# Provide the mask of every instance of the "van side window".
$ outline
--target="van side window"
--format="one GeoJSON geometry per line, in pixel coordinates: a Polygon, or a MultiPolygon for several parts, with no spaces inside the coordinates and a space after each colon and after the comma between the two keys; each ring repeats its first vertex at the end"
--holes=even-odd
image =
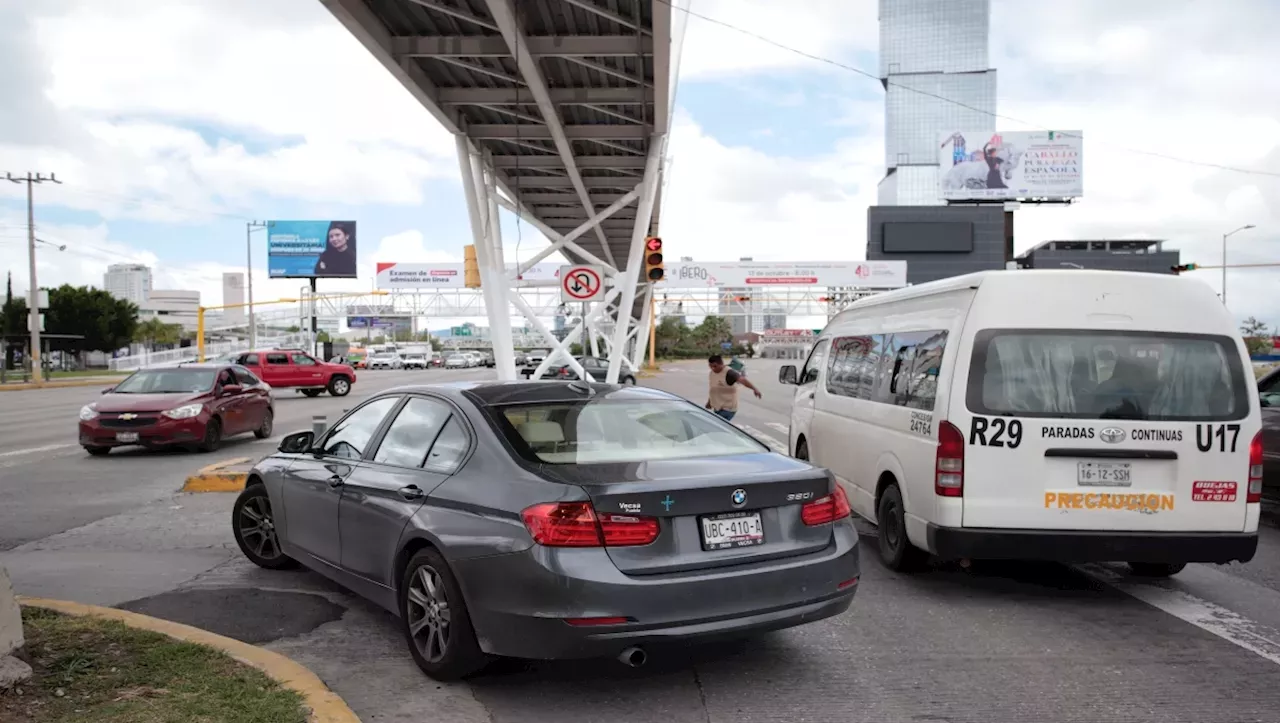
{"type": "Polygon", "coordinates": [[[947,332],[939,330],[836,338],[833,342],[827,389],[830,394],[926,410],[932,410],[935,404],[937,379],[947,332]]]}
{"type": "Polygon", "coordinates": [[[807,384],[816,382],[818,378],[820,370],[826,361],[827,351],[830,345],[830,340],[821,340],[815,346],[811,352],[802,372],[799,380],[799,384],[807,384]]]}

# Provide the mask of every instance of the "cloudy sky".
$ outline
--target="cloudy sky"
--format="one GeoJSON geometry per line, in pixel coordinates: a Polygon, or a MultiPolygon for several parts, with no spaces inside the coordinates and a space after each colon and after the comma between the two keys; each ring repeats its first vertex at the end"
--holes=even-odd
{"type": "MultiPolygon", "coordinates": [[[[272,218],[358,218],[366,278],[353,286],[368,289],[374,261],[458,261],[470,237],[452,140],[315,0],[0,0],[0,172],[55,171],[64,184],[36,188],[39,236],[68,249],[39,248],[40,285],[100,283],[107,263],[138,260],[154,267],[157,288],[198,288],[207,304],[220,302],[222,271],[243,269],[245,220],[272,218]]],[[[1184,261],[1220,264],[1222,233],[1250,222],[1258,227],[1230,239],[1230,263],[1280,262],[1280,45],[1274,42],[1280,7],[1274,0],[1075,0],[1069,3],[992,0],[991,63],[999,72],[999,113],[1040,126],[1084,129],[1086,200],[1070,208],[1025,209],[1017,214],[1018,252],[1052,238],[1164,238],[1182,250],[1184,261]],[[1270,172],[1250,175],[1215,165],[1270,172]]],[[[883,92],[878,82],[691,17],[683,57],[662,226],[669,254],[705,260],[860,259],[865,251],[865,212],[883,172],[883,92]]],[[[809,53],[874,71],[878,44],[875,0],[693,0],[691,9],[809,53]]],[[[1228,296],[1234,311],[1280,325],[1280,268],[1232,271],[1228,296]]],[[[0,271],[12,270],[16,291],[27,287],[23,187],[0,183],[0,271]]],[[[266,281],[264,238],[254,239],[256,298],[295,295],[298,281],[266,281]]],[[[532,256],[546,241],[525,226],[519,256],[532,256]]],[[[1194,274],[1217,289],[1218,271],[1194,274]]],[[[1002,130],[1028,128],[1006,119],[1002,130]]]]}

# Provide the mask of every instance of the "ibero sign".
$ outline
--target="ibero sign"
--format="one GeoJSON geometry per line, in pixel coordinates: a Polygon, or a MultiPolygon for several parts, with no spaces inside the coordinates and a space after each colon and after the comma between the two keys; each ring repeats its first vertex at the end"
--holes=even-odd
{"type": "MultiPolygon", "coordinates": [[[[906,286],[907,261],[855,261],[745,262],[669,262],[665,264],[666,275],[658,285],[670,289],[687,289],[724,287],[757,288],[772,286],[848,287],[888,289],[906,286]]],[[[465,289],[464,265],[460,263],[397,263],[379,262],[376,267],[377,288],[385,290],[450,289],[465,289]]],[[[522,276],[525,281],[559,280],[561,264],[544,262],[535,265],[522,276]]],[[[516,270],[513,263],[507,265],[508,274],[516,270]]]]}
{"type": "Polygon", "coordinates": [[[907,286],[907,261],[825,261],[803,262],[679,262],[666,264],[666,275],[660,285],[671,288],[739,287],[744,288],[778,286],[896,288],[907,286]]]}

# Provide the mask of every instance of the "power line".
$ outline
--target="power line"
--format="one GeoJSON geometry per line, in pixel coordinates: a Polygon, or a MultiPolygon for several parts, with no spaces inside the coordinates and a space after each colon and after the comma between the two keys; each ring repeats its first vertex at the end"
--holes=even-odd
{"type": "MultiPolygon", "coordinates": [[[[941,95],[890,80],[838,60],[815,54],[783,43],[725,21],[678,6],[671,0],[654,0],[660,3],[704,21],[755,39],[782,50],[880,82],[985,115],[1046,131],[1056,130],[1043,125],[976,107],[941,95]]],[[[1100,145],[1135,154],[1191,165],[1251,175],[1280,178],[1280,172],[1244,168],[1201,161],[1094,140],[1100,145]]],[[[1072,137],[1072,133],[1056,131],[1064,136],[1072,137]]]]}

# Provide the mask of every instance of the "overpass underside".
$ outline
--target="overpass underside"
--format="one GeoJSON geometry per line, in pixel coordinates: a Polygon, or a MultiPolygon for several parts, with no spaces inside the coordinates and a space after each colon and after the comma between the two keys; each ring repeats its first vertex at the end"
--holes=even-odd
{"type": "Polygon", "coordinates": [[[589,340],[594,348],[598,331],[613,326],[601,340],[610,355],[609,381],[615,381],[629,339],[635,339],[631,359],[638,364],[646,343],[651,287],[640,280],[645,237],[657,232],[661,172],[670,115],[671,4],[662,0],[319,0],[457,140],[457,153],[500,378],[515,379],[509,308],[513,305],[547,338],[548,345],[566,353],[571,344],[589,340]],[[506,271],[499,207],[519,215],[550,239],[552,246],[520,267],[524,269],[558,250],[572,262],[602,266],[607,279],[604,298],[558,343],[534,309],[510,290],[532,284],[506,271]],[[615,313],[618,323],[601,323],[615,313]]]}

